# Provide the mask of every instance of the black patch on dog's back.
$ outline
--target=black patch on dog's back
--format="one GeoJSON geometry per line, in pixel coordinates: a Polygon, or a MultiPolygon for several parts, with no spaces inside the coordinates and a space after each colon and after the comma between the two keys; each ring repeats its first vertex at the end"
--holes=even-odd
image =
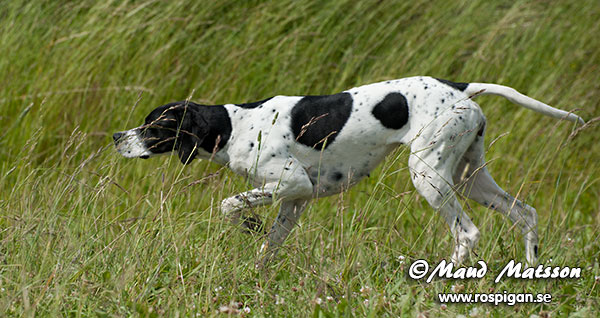
{"type": "Polygon", "coordinates": [[[469,83],[458,82],[454,82],[442,79],[436,78],[435,78],[436,80],[460,91],[463,91],[468,87],[469,83]]]}
{"type": "Polygon", "coordinates": [[[237,106],[242,108],[249,109],[255,108],[263,104],[269,100],[273,98],[274,97],[269,97],[269,98],[255,102],[239,104],[234,104],[237,106]]]}
{"type": "Polygon", "coordinates": [[[291,126],[295,139],[300,143],[320,151],[323,147],[326,148],[332,143],[347,121],[351,113],[353,100],[350,93],[338,93],[340,94],[317,96],[307,96],[301,99],[293,108],[291,112],[291,126]]]}
{"type": "Polygon", "coordinates": [[[381,123],[384,127],[392,129],[400,129],[407,123],[409,114],[408,113],[408,105],[405,96],[400,93],[390,93],[372,109],[372,113],[381,123]]]}

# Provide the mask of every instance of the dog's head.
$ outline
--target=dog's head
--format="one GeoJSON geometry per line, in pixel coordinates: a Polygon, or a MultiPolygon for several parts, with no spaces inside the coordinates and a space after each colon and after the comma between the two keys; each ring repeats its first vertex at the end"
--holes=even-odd
{"type": "Polygon", "coordinates": [[[184,102],[177,102],[158,107],[147,116],[143,125],[129,130],[115,133],[113,137],[117,151],[126,157],[131,158],[137,157],[146,159],[151,156],[176,151],[182,163],[187,164],[195,158],[202,143],[208,132],[208,125],[200,113],[192,103],[184,102]]]}

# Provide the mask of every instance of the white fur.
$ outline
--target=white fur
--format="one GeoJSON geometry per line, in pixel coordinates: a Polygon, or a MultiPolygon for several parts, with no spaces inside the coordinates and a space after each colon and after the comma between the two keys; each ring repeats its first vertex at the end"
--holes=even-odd
{"type": "Polygon", "coordinates": [[[145,156],[151,156],[152,154],[144,145],[139,135],[139,128],[129,130],[125,131],[125,135],[119,141],[116,147],[118,152],[122,154],[124,157],[131,158],[135,158],[145,156]]]}

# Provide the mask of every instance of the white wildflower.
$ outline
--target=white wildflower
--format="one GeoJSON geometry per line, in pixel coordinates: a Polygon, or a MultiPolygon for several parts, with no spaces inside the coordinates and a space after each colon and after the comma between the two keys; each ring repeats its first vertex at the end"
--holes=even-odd
{"type": "Polygon", "coordinates": [[[369,286],[365,286],[360,289],[360,292],[363,296],[370,293],[372,290],[369,286]]]}
{"type": "Polygon", "coordinates": [[[275,296],[276,303],[275,301],[276,306],[277,305],[281,305],[285,304],[285,302],[284,298],[280,296],[277,293],[275,296]]]}

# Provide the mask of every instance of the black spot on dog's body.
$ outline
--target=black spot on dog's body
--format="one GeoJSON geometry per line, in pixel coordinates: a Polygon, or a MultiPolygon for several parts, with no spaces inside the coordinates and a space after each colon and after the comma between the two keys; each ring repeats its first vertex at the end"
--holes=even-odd
{"type": "Polygon", "coordinates": [[[373,108],[372,113],[382,124],[384,127],[392,129],[400,129],[407,123],[409,114],[408,113],[408,105],[405,96],[400,93],[390,93],[380,102],[373,108]]]}
{"type": "Polygon", "coordinates": [[[352,111],[352,96],[348,93],[338,93],[340,94],[317,96],[307,96],[302,98],[293,108],[291,112],[292,119],[291,124],[292,131],[296,140],[300,143],[320,151],[321,149],[326,148],[333,142],[346,123],[352,111]]]}
{"type": "Polygon", "coordinates": [[[249,109],[255,108],[262,105],[263,104],[273,98],[274,97],[270,97],[259,101],[249,103],[235,104],[237,106],[242,108],[249,109]]]}
{"type": "Polygon", "coordinates": [[[339,181],[343,178],[343,174],[341,172],[337,171],[335,172],[331,175],[331,179],[335,181],[339,181]]]}
{"type": "Polygon", "coordinates": [[[442,79],[436,78],[434,78],[440,82],[449,86],[460,91],[463,91],[468,87],[469,83],[458,82],[454,82],[442,79]]]}

